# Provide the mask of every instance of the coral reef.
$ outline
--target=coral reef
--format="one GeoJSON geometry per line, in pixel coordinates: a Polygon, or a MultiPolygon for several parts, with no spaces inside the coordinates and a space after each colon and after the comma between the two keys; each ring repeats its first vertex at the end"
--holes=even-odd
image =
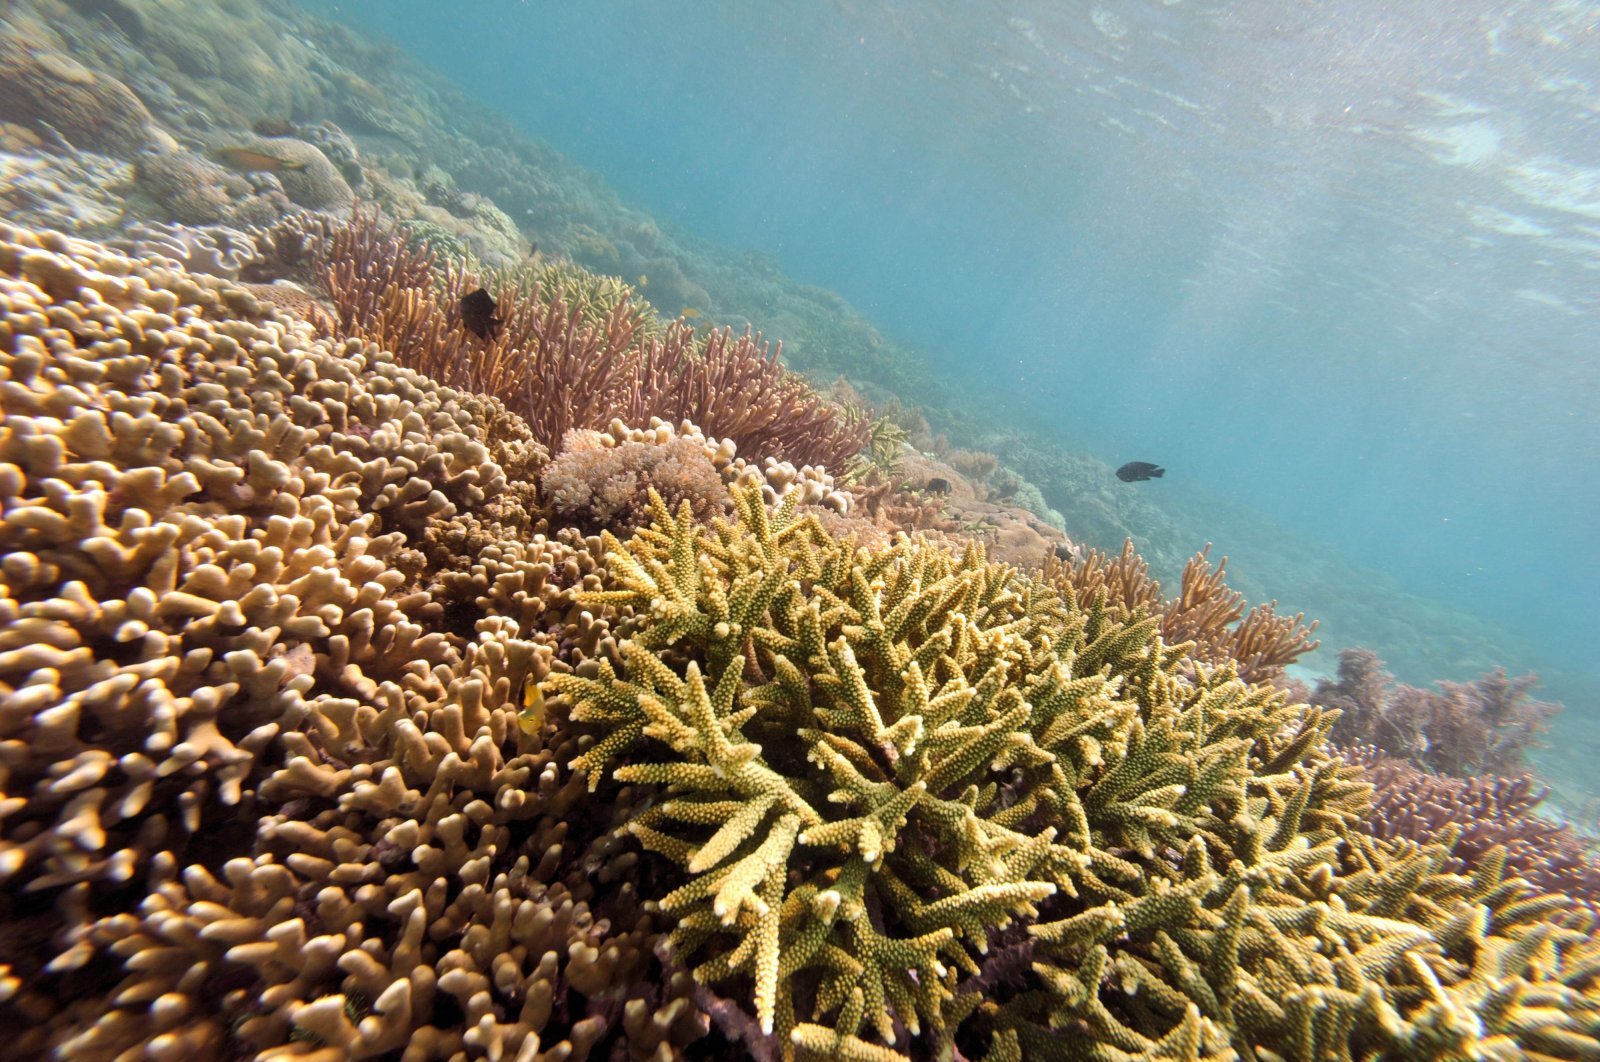
{"type": "Polygon", "coordinates": [[[0,924],[0,1024],[13,1034],[7,1057],[228,1057],[301,1051],[365,1058],[407,1048],[429,1056],[581,1058],[604,1036],[641,1058],[679,1048],[706,1030],[685,976],[662,970],[652,951],[653,923],[626,879],[634,859],[607,838],[638,808],[590,805],[559,765],[580,753],[569,739],[518,723],[516,692],[562,655],[596,652],[608,629],[571,601],[571,587],[599,577],[584,541],[535,535],[530,484],[543,458],[522,424],[491,399],[443,389],[373,350],[330,344],[236,288],[55,236],[1,229],[0,542],[0,924]]]}
{"type": "Polygon", "coordinates": [[[108,245],[126,251],[131,257],[158,258],[175,267],[193,273],[202,273],[235,280],[261,257],[253,238],[243,231],[220,225],[196,226],[135,223],[125,227],[119,237],[107,241],[108,245]]]}
{"type": "MultiPolygon", "coordinates": [[[[333,237],[328,254],[327,283],[338,316],[326,325],[330,333],[367,339],[395,352],[400,362],[441,380],[499,397],[528,422],[541,442],[553,449],[574,429],[602,429],[614,418],[638,425],[654,416],[670,422],[690,420],[715,437],[732,440],[747,455],[839,469],[868,442],[868,425],[848,419],[781,365],[778,351],[761,344],[758,336],[715,330],[702,340],[682,321],[654,330],[648,310],[624,296],[600,316],[595,298],[606,286],[579,285],[570,303],[563,287],[525,291],[511,278],[486,278],[499,306],[500,327],[491,337],[473,337],[460,323],[459,300],[483,282],[448,263],[438,276],[431,256],[382,231],[376,217],[364,213],[333,237]]],[[[558,279],[572,272],[543,274],[558,279]]]]}
{"type": "Polygon", "coordinates": [[[124,190],[133,184],[134,165],[87,151],[70,155],[32,151],[24,153],[0,152],[0,212],[5,218],[67,232],[92,232],[111,228],[123,215],[124,190]]]}
{"type": "Polygon", "coordinates": [[[239,137],[228,140],[226,147],[247,150],[272,160],[270,174],[293,204],[306,209],[339,211],[347,209],[354,204],[354,193],[340,171],[315,144],[290,137],[239,137]]]}
{"type": "Polygon", "coordinates": [[[1182,572],[1179,595],[1162,605],[1159,583],[1150,577],[1147,562],[1134,551],[1132,540],[1125,540],[1121,553],[1115,558],[1094,549],[1078,560],[1047,559],[1044,579],[1086,600],[1104,590],[1108,607],[1126,617],[1158,612],[1162,636],[1170,643],[1190,642],[1193,659],[1213,664],[1233,663],[1243,680],[1263,683],[1281,678],[1286,667],[1321,644],[1311,638],[1319,623],[1303,624],[1303,612],[1290,617],[1277,614],[1275,601],[1244,611],[1244,596],[1225,585],[1226,556],[1213,567],[1208,558],[1210,544],[1191,557],[1182,572]]]}
{"type": "Polygon", "coordinates": [[[606,590],[580,596],[589,606],[622,609],[640,622],[618,653],[542,684],[594,738],[576,762],[592,787],[653,786],[658,794],[627,828],[641,846],[677,869],[656,894],[659,911],[676,919],[669,945],[717,993],[751,1000],[747,1018],[707,1008],[754,1055],[891,1059],[907,1056],[1186,1058],[1509,1057],[1521,1045],[1572,1058],[1600,1049],[1595,938],[1544,919],[1570,901],[1539,897],[1495,863],[1467,879],[1444,871],[1450,843],[1387,846],[1356,833],[1367,790],[1321,748],[1330,719],[1266,686],[1242,684],[1232,667],[1186,666],[1183,648],[1164,645],[1154,618],[1117,619],[1100,594],[1086,604],[968,551],[960,556],[911,542],[865,551],[747,490],[735,490],[738,522],[703,529],[685,504],[624,543],[605,535],[606,590]],[[1513,1005],[1483,1005],[1510,984],[1513,1005]]]}
{"type": "Polygon", "coordinates": [[[631,428],[615,418],[604,432],[580,429],[569,432],[562,448],[541,474],[541,484],[552,512],[586,531],[627,531],[639,526],[650,511],[652,490],[674,505],[686,501],[698,520],[726,514],[731,503],[727,488],[739,483],[759,489],[769,505],[793,495],[796,504],[842,515],[851,511],[851,494],[837,487],[826,472],[811,466],[801,469],[769,457],[758,467],[738,456],[734,441],[714,439],[687,420],[676,427],[653,417],[648,428],[631,428]]]}
{"type": "Polygon", "coordinates": [[[1314,702],[1342,713],[1332,738],[1345,745],[1372,745],[1388,755],[1408,759],[1430,771],[1464,779],[1479,774],[1511,776],[1525,770],[1526,756],[1562,706],[1530,697],[1539,680],[1535,674],[1512,678],[1499,669],[1468,683],[1441,681],[1433,691],[1394,682],[1375,652],[1359,647],[1341,652],[1337,681],[1321,680],[1311,695],[1314,702]]]}
{"type": "Polygon", "coordinates": [[[1594,840],[1580,837],[1570,825],[1552,822],[1538,811],[1549,792],[1529,778],[1478,777],[1461,779],[1425,773],[1408,760],[1385,754],[1371,746],[1360,746],[1341,753],[1348,762],[1360,764],[1374,788],[1373,812],[1362,821],[1373,836],[1424,843],[1458,827],[1462,836],[1451,852],[1450,870],[1474,873],[1488,861],[1504,858],[1507,870],[1546,892],[1566,894],[1594,911],[1600,911],[1600,863],[1594,840]]]}
{"type": "Polygon", "coordinates": [[[888,475],[874,468],[851,482],[851,492],[860,502],[855,510],[871,519],[871,526],[857,522],[829,529],[862,534],[864,542],[875,542],[898,531],[914,532],[958,546],[970,541],[982,545],[990,558],[1022,568],[1037,568],[1046,557],[1073,553],[1073,546],[1064,534],[1021,506],[987,500],[989,492],[983,483],[970,480],[955,468],[908,448],[895,461],[899,471],[888,475]]]}
{"type": "Polygon", "coordinates": [[[727,509],[729,502],[723,479],[703,445],[686,436],[671,436],[659,441],[622,441],[606,446],[599,431],[577,430],[568,433],[561,450],[543,470],[540,482],[552,509],[563,519],[593,532],[609,529],[622,533],[636,528],[647,516],[649,491],[654,491],[674,505],[681,501],[688,503],[698,519],[707,520],[727,509]]]}
{"type": "Polygon", "coordinates": [[[151,116],[141,99],[125,85],[104,73],[89,69],[70,56],[13,33],[0,33],[0,119],[32,127],[86,150],[130,154],[149,142],[151,116]]]}
{"type": "MultiPolygon", "coordinates": [[[[735,256],[664,231],[392,51],[280,5],[143,0],[29,0],[8,13],[0,53],[0,204],[5,217],[98,236],[145,217],[128,257],[57,236],[0,228],[0,968],[0,1022],[14,1058],[692,1058],[1424,1058],[1600,1057],[1600,963],[1592,914],[1540,889],[1593,901],[1595,862],[1569,831],[1539,819],[1527,780],[1450,781],[1379,757],[1358,774],[1324,747],[1332,716],[1265,687],[1313,643],[1313,627],[1244,603],[1201,552],[1167,604],[1133,551],[1064,565],[1061,507],[1098,542],[1166,524],[1145,500],[1108,488],[1099,462],[989,429],[834,294],[792,283],[759,254],[735,256]],[[965,443],[1001,451],[1026,477],[936,439],[922,411],[879,402],[880,497],[866,520],[829,476],[874,440],[874,423],[819,397],[739,315],[787,337],[791,365],[887,381],[965,443]],[[356,186],[420,238],[408,254],[381,231],[291,212],[296,203],[343,209],[356,186]],[[506,326],[492,343],[465,334],[455,300],[482,281],[495,290],[506,326]],[[262,147],[292,165],[241,174],[179,143],[262,147]],[[726,325],[704,332],[660,320],[641,295],[726,325]],[[562,257],[525,260],[533,235],[547,249],[625,274],[599,278],[562,257]],[[901,431],[961,468],[973,483],[907,453],[901,431]],[[1055,552],[1049,586],[1007,568],[1055,552]],[[980,496],[983,478],[1038,518],[980,496]],[[953,554],[939,538],[987,544],[953,554]]],[[[1346,712],[1332,732],[1369,725],[1435,769],[1514,771],[1552,709],[1502,673],[1432,692],[1389,689],[1376,663],[1321,694],[1346,712]]]]}
{"type": "Polygon", "coordinates": [[[166,221],[198,226],[218,224],[239,225],[270,224],[292,210],[292,204],[278,183],[268,180],[255,185],[244,175],[235,173],[187,149],[161,152],[147,152],[138,159],[135,171],[137,192],[150,201],[151,212],[166,221]]]}

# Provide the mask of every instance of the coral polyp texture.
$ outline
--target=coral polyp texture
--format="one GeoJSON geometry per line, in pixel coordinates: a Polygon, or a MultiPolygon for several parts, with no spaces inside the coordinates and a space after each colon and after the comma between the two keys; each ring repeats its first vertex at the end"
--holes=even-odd
{"type": "Polygon", "coordinates": [[[1083,603],[969,550],[960,556],[911,541],[866,551],[737,488],[738,521],[703,528],[685,504],[624,544],[607,535],[606,572],[617,588],[582,596],[595,607],[624,607],[643,624],[619,645],[623,668],[606,659],[543,683],[595,741],[575,763],[596,788],[608,781],[660,790],[628,828],[640,845],[678,868],[656,908],[676,919],[668,945],[705,985],[751,1001],[750,1050],[808,1057],[1177,1058],[1515,1057],[1521,1043],[1576,1058],[1600,1048],[1596,940],[1545,918],[1571,904],[1503,876],[1504,856],[1468,877],[1443,872],[1451,843],[1381,845],[1355,831],[1370,789],[1322,747],[1331,718],[1222,667],[1199,666],[1157,634],[1158,620],[1110,613],[1103,589],[1083,603]]]}
{"type": "Polygon", "coordinates": [[[1333,717],[1163,639],[1159,619],[991,561],[903,536],[870,548],[834,534],[803,503],[825,497],[824,480],[772,462],[729,477],[733,453],[686,426],[610,427],[611,448],[694,439],[728,497],[710,510],[649,500],[630,538],[555,525],[538,486],[550,460],[536,432],[498,400],[436,383],[373,343],[333,338],[237,285],[67,238],[0,226],[0,1016],[8,1058],[348,1059],[988,1058],[1143,1059],[1595,1058],[1600,1052],[1600,953],[1586,912],[1507,874],[1503,848],[1475,853],[1469,874],[1452,861],[1453,830],[1419,843],[1364,834],[1371,789],[1324,745],[1333,717]]]}

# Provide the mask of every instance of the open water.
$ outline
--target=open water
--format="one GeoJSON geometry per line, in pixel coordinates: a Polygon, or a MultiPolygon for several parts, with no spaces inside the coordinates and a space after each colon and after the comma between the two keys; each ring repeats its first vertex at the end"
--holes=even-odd
{"type": "Polygon", "coordinates": [[[1324,618],[1328,645],[1312,667],[1331,671],[1335,645],[1370,643],[1409,681],[1470,677],[1494,664],[1543,671],[1574,735],[1595,719],[1600,575],[1600,327],[1600,16],[1592,4],[1460,2],[1443,7],[1360,0],[1299,4],[986,2],[960,3],[761,2],[441,5],[417,0],[347,0],[321,10],[389,37],[663,222],[733,249],[758,249],[795,277],[838,291],[980,412],[1105,461],[1152,460],[1169,469],[1165,480],[1131,485],[1172,519],[1190,547],[1215,539],[1242,584],[1324,618]]]}

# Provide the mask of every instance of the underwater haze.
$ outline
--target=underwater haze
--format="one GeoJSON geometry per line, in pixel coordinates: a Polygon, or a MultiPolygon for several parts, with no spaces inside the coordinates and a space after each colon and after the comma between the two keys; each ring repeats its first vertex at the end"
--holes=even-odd
{"type": "MultiPolygon", "coordinates": [[[[1600,595],[1600,359],[1595,336],[1600,297],[1600,19],[1592,5],[1455,3],[1446,7],[1351,1],[1306,4],[1130,3],[483,3],[466,6],[372,0],[321,5],[324,11],[387,35],[665,221],[713,241],[769,253],[786,272],[839,292],[984,413],[1094,455],[1112,468],[1135,458],[1165,465],[1165,480],[1128,485],[1175,515],[1194,546],[1213,539],[1272,596],[1317,615],[1340,607],[1297,578],[1306,563],[1267,563],[1272,540],[1293,535],[1299,552],[1345,560],[1393,578],[1395,587],[1514,632],[1513,670],[1539,666],[1572,713],[1593,711],[1595,601],[1600,595]]],[[[1496,661],[1438,654],[1411,681],[1474,675],[1496,661]]],[[[1374,641],[1357,620],[1334,632],[1336,642],[1374,641]]]]}

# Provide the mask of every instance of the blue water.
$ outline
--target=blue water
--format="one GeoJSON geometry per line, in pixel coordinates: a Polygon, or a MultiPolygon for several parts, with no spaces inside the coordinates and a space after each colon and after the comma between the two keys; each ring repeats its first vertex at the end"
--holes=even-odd
{"type": "MultiPolygon", "coordinates": [[[[929,367],[1011,421],[1117,464],[1136,458],[1166,464],[1168,480],[1139,488],[1181,499],[1197,544],[1225,529],[1205,526],[1208,508],[1241,507],[1393,579],[1398,587],[1494,621],[1574,672],[1600,675],[1594,647],[1600,635],[1600,415],[1600,22],[1591,5],[1458,3],[1399,11],[1385,0],[1275,5],[1168,3],[668,3],[616,0],[596,4],[350,0],[320,8],[387,36],[668,224],[732,248],[768,251],[787,274],[840,292],[893,338],[923,352],[929,367]]],[[[1293,605],[1296,587],[1281,578],[1268,589],[1293,605]]]]}

